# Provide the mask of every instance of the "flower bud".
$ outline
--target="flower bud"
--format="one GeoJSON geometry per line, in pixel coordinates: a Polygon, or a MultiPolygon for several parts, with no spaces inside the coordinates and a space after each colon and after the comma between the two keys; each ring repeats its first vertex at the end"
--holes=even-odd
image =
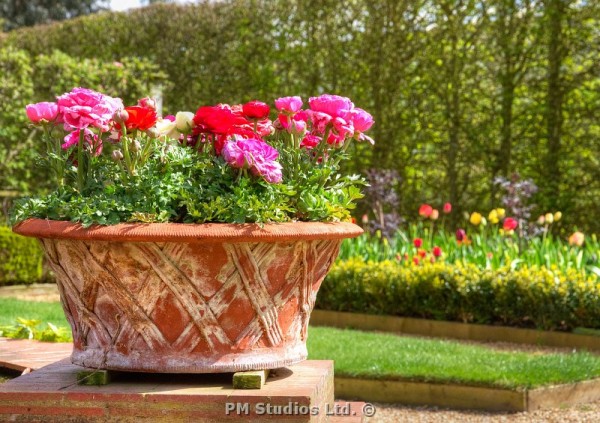
{"type": "Polygon", "coordinates": [[[160,132],[156,127],[152,127],[145,131],[146,135],[153,139],[159,138],[162,134],[160,132]]]}
{"type": "Polygon", "coordinates": [[[129,114],[126,110],[122,109],[120,109],[115,112],[113,116],[113,120],[118,123],[124,123],[129,118],[129,114]]]}
{"type": "Polygon", "coordinates": [[[114,162],[118,162],[122,160],[124,156],[120,150],[114,150],[111,155],[111,157],[114,162]]]}
{"type": "Polygon", "coordinates": [[[142,107],[150,108],[151,109],[156,110],[156,100],[152,98],[148,97],[146,97],[139,100],[138,101],[138,105],[142,107]]]}
{"type": "Polygon", "coordinates": [[[554,213],[554,220],[555,222],[559,221],[562,217],[562,213],[559,211],[558,211],[554,213]]]}
{"type": "Polygon", "coordinates": [[[138,140],[134,140],[131,144],[130,147],[131,151],[136,152],[140,151],[142,147],[141,148],[141,144],[138,140]]]}

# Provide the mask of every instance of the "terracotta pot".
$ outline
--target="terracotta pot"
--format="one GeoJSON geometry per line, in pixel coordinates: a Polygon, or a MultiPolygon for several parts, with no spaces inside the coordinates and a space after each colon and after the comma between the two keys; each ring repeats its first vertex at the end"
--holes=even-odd
{"type": "Polygon", "coordinates": [[[72,363],[91,368],[149,372],[182,373],[208,373],[284,367],[301,361],[307,358],[306,341],[308,322],[320,284],[337,256],[342,239],[362,234],[361,228],[350,223],[288,223],[259,226],[254,224],[123,224],[85,228],[70,222],[31,219],[14,226],[14,232],[40,239],[57,280],[65,313],[72,328],[74,343],[72,363]]]}

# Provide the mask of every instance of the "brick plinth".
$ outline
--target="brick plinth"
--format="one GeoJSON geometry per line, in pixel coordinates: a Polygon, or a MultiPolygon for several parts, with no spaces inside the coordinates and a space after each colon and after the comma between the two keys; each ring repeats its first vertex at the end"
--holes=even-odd
{"type": "Polygon", "coordinates": [[[211,422],[242,421],[265,422],[283,421],[288,422],[324,422],[331,418],[326,413],[334,408],[333,381],[333,361],[310,361],[274,371],[261,390],[237,390],[232,388],[232,374],[210,375],[192,375],[117,373],[111,383],[105,386],[82,386],[76,384],[76,375],[82,368],[72,364],[66,359],[0,385],[0,421],[33,422],[51,423],[56,422],[211,422]]]}

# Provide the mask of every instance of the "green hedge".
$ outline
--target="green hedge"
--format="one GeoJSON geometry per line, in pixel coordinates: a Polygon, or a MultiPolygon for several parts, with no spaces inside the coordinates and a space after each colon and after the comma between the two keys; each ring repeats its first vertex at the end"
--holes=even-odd
{"type": "Polygon", "coordinates": [[[41,281],[42,275],[42,269],[43,253],[41,248],[36,239],[24,237],[13,233],[9,227],[0,226],[0,285],[15,284],[28,284],[41,281]]]}
{"type": "Polygon", "coordinates": [[[346,311],[465,322],[539,328],[549,330],[568,330],[578,327],[600,328],[600,280],[594,276],[585,276],[573,270],[562,273],[555,269],[535,268],[482,270],[473,265],[439,263],[416,266],[389,261],[377,262],[364,262],[358,258],[336,262],[324,282],[317,298],[317,308],[329,310],[346,311]]]}

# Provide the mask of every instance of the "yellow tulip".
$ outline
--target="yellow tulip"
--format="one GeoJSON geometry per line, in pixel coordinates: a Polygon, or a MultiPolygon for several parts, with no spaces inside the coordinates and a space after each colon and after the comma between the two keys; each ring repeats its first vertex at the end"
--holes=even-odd
{"type": "Polygon", "coordinates": [[[505,216],[505,209],[501,208],[497,208],[496,211],[499,219],[503,219],[505,216]]]}
{"type": "Polygon", "coordinates": [[[469,220],[472,225],[478,226],[482,221],[482,216],[481,214],[477,212],[473,212],[471,215],[469,220]]]}
{"type": "Polygon", "coordinates": [[[556,222],[560,220],[562,216],[562,213],[559,211],[558,211],[554,213],[554,221],[556,222]]]}
{"type": "Polygon", "coordinates": [[[551,213],[547,213],[545,216],[545,220],[546,224],[552,224],[554,220],[554,215],[551,213]]]}
{"type": "Polygon", "coordinates": [[[491,211],[488,216],[488,219],[491,224],[496,224],[500,221],[499,220],[496,208],[495,209],[491,211]]]}

